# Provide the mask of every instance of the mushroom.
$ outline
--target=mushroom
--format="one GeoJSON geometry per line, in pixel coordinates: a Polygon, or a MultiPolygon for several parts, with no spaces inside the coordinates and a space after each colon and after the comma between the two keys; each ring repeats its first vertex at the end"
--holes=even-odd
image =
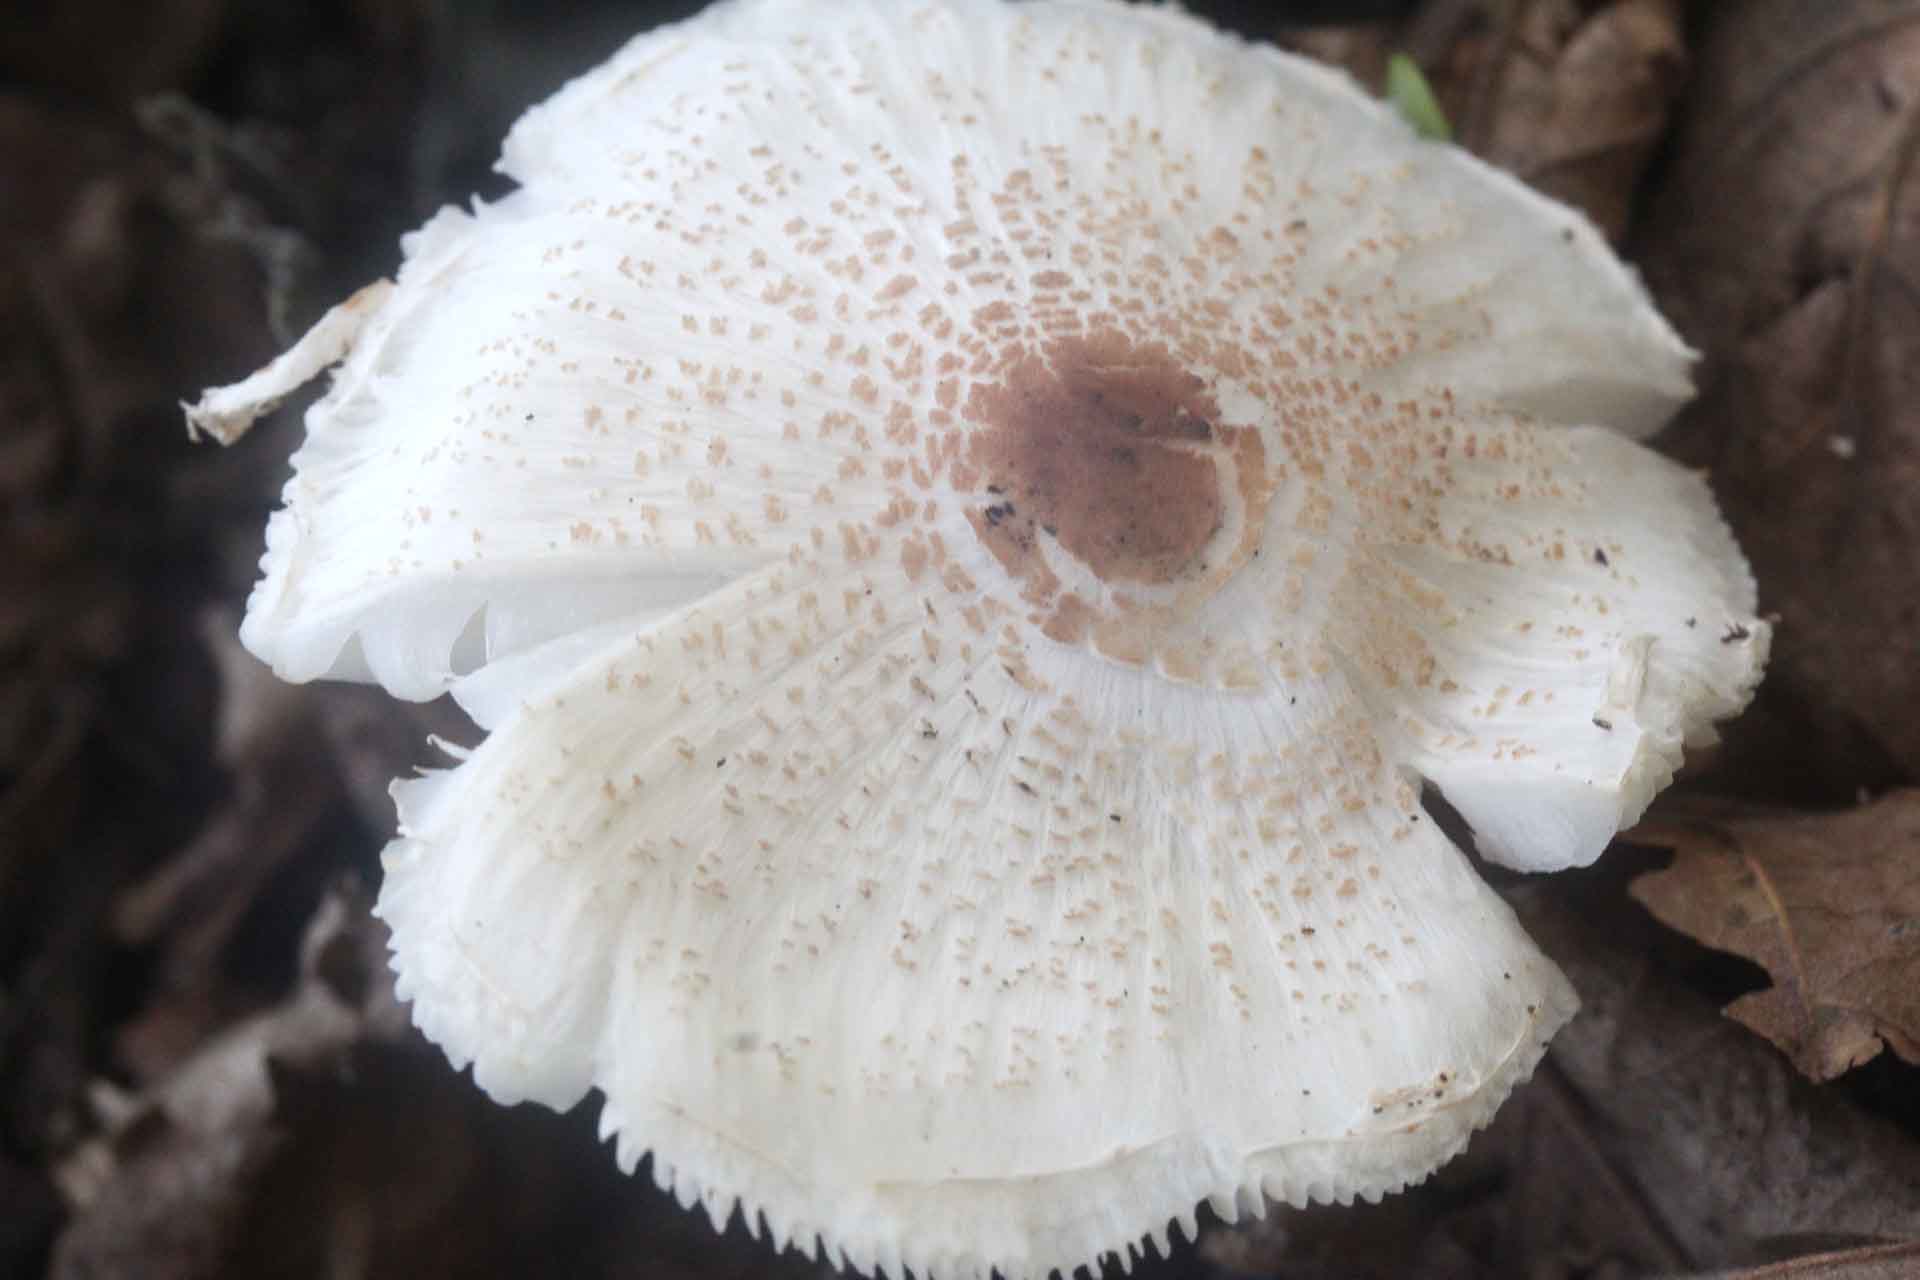
{"type": "Polygon", "coordinates": [[[268,369],[193,406],[190,421],[225,439],[328,365],[243,624],[244,643],[286,679],[370,678],[403,699],[451,693],[488,734],[450,767],[395,785],[400,820],[378,905],[417,1024],[496,1099],[568,1107],[597,1087],[622,1166],[641,1159],[680,1200],[867,1272],[1038,1277],[1193,1233],[1200,1201],[1224,1215],[1393,1192],[1447,1161],[1533,1067],[1576,996],[1420,804],[1430,783],[1468,820],[1486,857],[1531,871],[1589,862],[1753,690],[1768,647],[1751,577],[1702,480],[1638,444],[1688,396],[1690,354],[1586,220],[1450,147],[1425,142],[1340,76],[1176,12],[1069,0],[738,0],[640,38],[521,119],[504,146],[514,195],[437,215],[406,240],[398,280],[358,294],[268,369]]]}

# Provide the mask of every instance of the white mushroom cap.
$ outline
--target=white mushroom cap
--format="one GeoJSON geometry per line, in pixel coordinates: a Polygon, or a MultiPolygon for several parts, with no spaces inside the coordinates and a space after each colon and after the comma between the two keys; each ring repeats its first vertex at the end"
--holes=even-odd
{"type": "Polygon", "coordinates": [[[521,190],[494,206],[442,213],[409,239],[398,282],[333,315],[276,365],[191,411],[227,434],[345,352],[330,393],[313,407],[242,636],[286,678],[369,677],[409,699],[451,690],[491,734],[455,768],[405,783],[380,906],[418,1023],[495,1096],[566,1107],[597,1086],[624,1165],[651,1149],[661,1185],[869,1270],[1037,1277],[1192,1228],[1194,1208],[1376,1196],[1428,1175],[1485,1122],[1575,1007],[1572,992],[1417,804],[1421,779],[1438,785],[1496,860],[1533,869],[1589,861],[1750,692],[1766,654],[1751,579],[1702,482],[1635,443],[1687,396],[1689,355],[1585,220],[1450,148],[1425,144],[1342,78],[1168,11],[1074,1],[758,0],[642,37],[519,122],[502,162],[521,190]]]}

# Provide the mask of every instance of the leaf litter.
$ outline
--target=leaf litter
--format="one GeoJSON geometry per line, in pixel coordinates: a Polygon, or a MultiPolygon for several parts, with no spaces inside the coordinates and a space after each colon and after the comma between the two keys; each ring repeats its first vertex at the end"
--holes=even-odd
{"type": "Polygon", "coordinates": [[[1766,968],[1774,983],[1768,990],[1739,996],[1725,1012],[1779,1046],[1808,1078],[1825,1081],[1869,1060],[1886,1047],[1909,1063],[1920,1062],[1920,791],[1900,791],[1858,808],[1829,815],[1771,812],[1734,805],[1669,807],[1631,833],[1631,840],[1674,848],[1674,865],[1636,880],[1631,891],[1658,919],[1709,946],[1743,955],[1766,968]]]}
{"type": "Polygon", "coordinates": [[[1753,0],[1713,7],[1686,115],[1636,246],[1650,285],[1681,329],[1704,352],[1699,399],[1670,435],[1675,453],[1712,470],[1726,511],[1780,624],[1768,678],[1750,715],[1729,734],[1730,773],[1756,801],[1834,805],[1914,779],[1920,764],[1920,608],[1920,403],[1915,381],[1920,362],[1920,200],[1910,179],[1920,110],[1920,6],[1873,0],[1753,0]]]}
{"type": "MultiPolygon", "coordinates": [[[[0,178],[25,197],[0,207],[0,538],[0,1273],[31,1276],[826,1275],[823,1266],[765,1254],[737,1219],[720,1239],[638,1179],[613,1174],[585,1116],[488,1107],[404,1024],[364,900],[390,810],[384,791],[432,732],[462,736],[444,708],[395,709],[354,689],[281,688],[248,667],[231,634],[287,448],[263,437],[250,452],[188,451],[173,403],[270,352],[269,332],[384,264],[365,260],[442,199],[478,186],[504,121],[639,23],[692,5],[583,6],[565,16],[344,1],[287,28],[214,0],[186,0],[179,31],[121,74],[57,72],[70,29],[0,44],[0,65],[27,67],[0,96],[0,178]]],[[[1914,1068],[1913,792],[1855,800],[1920,780],[1916,431],[1915,202],[1904,194],[1920,93],[1920,6],[1881,0],[1429,0],[1347,29],[1251,27],[1345,62],[1377,88],[1394,53],[1409,55],[1462,140],[1584,210],[1628,248],[1703,358],[1701,399],[1667,444],[1712,474],[1781,627],[1757,711],[1633,838],[1673,858],[1617,847],[1596,870],[1510,888],[1528,928],[1567,970],[1587,1003],[1538,1074],[1459,1161],[1402,1197],[1221,1224],[1138,1269],[1155,1276],[1420,1277],[1814,1276],[1863,1280],[1920,1273],[1920,1069],[1914,1068]],[[1882,1044],[1892,1049],[1833,1084],[1815,1085],[1882,1044]]]]}

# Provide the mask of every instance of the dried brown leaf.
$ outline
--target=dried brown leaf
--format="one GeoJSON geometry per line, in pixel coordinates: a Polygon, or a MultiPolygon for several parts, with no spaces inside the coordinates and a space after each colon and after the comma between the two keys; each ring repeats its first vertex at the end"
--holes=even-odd
{"type": "Polygon", "coordinates": [[[1456,119],[1468,144],[1536,187],[1584,210],[1615,240],[1628,228],[1640,179],[1664,135],[1686,72],[1687,56],[1679,0],[1621,0],[1596,7],[1571,0],[1510,0],[1511,32],[1498,28],[1488,37],[1458,45],[1448,68],[1452,95],[1461,105],[1456,119]]]}
{"type": "Polygon", "coordinates": [[[1630,1277],[1692,1275],[1920,1234],[1920,1144],[1838,1092],[1809,1084],[1769,1045],[1728,1022],[1680,976],[1695,955],[1628,900],[1623,872],[1605,866],[1522,884],[1509,897],[1528,930],[1566,971],[1584,1001],[1580,1014],[1558,1035],[1543,1065],[1458,1158],[1428,1182],[1380,1204],[1269,1210],[1265,1219],[1203,1229],[1199,1255],[1228,1275],[1313,1280],[1392,1280],[1412,1276],[1451,1280],[1626,1280],[1630,1277]]]}
{"type": "Polygon", "coordinates": [[[238,644],[238,613],[216,608],[202,618],[200,628],[221,680],[214,760],[232,779],[231,793],[189,842],[115,897],[107,924],[116,942],[149,955],[153,986],[143,1009],[114,1036],[120,1066],[142,1082],[165,1072],[211,1034],[261,1003],[258,975],[230,973],[225,961],[244,925],[281,877],[298,877],[297,864],[336,817],[346,799],[339,775],[312,751],[320,732],[311,691],[281,683],[238,644]]]}
{"type": "MultiPolygon", "coordinates": [[[[1591,883],[1612,873],[1604,867],[1595,875],[1528,884],[1510,897],[1527,930],[1567,973],[1582,999],[1582,1011],[1555,1040],[1548,1059],[1586,1111],[1594,1144],[1657,1216],[1692,1270],[1752,1265],[1804,1252],[1807,1239],[1845,1243],[1920,1238],[1920,1145],[1884,1117],[1860,1110],[1838,1091],[1812,1086],[1767,1044],[1730,1023],[1661,963],[1662,931],[1641,915],[1611,908],[1624,897],[1614,886],[1591,883]]],[[[1588,1181],[1584,1195],[1610,1195],[1605,1185],[1588,1181]]],[[[1670,1264],[1652,1269],[1663,1275],[1684,1269],[1670,1264]]],[[[1537,1164],[1525,1176],[1548,1176],[1537,1164]]]]}
{"type": "Polygon", "coordinates": [[[1623,236],[1634,213],[1641,178],[1666,134],[1688,67],[1680,0],[1448,0],[1425,5],[1408,23],[1372,23],[1281,32],[1282,44],[1344,68],[1366,85],[1381,86],[1389,53],[1404,48],[1423,66],[1459,141],[1542,190],[1582,209],[1614,240],[1623,236]]]}
{"type": "Polygon", "coordinates": [[[1338,26],[1311,26],[1283,29],[1276,33],[1276,42],[1283,47],[1319,61],[1342,68],[1363,85],[1378,89],[1384,85],[1389,57],[1403,45],[1402,24],[1390,22],[1369,22],[1338,26]]]}
{"type": "Polygon", "coordinates": [[[59,1280],[132,1275],[187,1278],[214,1275],[241,1222],[250,1185],[280,1144],[276,1073],[291,1067],[323,1072],[364,1042],[398,1040],[406,1026],[382,963],[384,934],[368,917],[364,895],[342,888],[324,900],[302,944],[302,981],[286,1003],[220,1033],[146,1092],[101,1108],[108,1133],[68,1154],[58,1178],[77,1213],[56,1246],[49,1275],[59,1280]]]}
{"type": "Polygon", "coordinates": [[[1769,674],[1754,710],[1730,735],[1727,774],[1758,795],[1831,804],[1920,775],[1920,588],[1920,199],[1907,178],[1920,120],[1920,4],[1904,0],[1752,0],[1701,7],[1706,21],[1688,113],[1639,249],[1649,282],[1688,338],[1705,351],[1701,399],[1671,440],[1683,457],[1712,467],[1716,490],[1760,581],[1763,606],[1780,614],[1769,674]]]}
{"type": "Polygon", "coordinates": [[[1698,1277],[1697,1280],[1910,1280],[1920,1272],[1920,1242],[1901,1242],[1820,1253],[1765,1266],[1698,1277]]]}
{"type": "Polygon", "coordinates": [[[1631,892],[1661,920],[1708,946],[1745,956],[1763,966],[1774,980],[1771,989],[1741,996],[1725,1012],[1781,1047],[1812,1080],[1827,1080],[1878,1055],[1884,1045],[1909,1062],[1920,1062],[1920,791],[1904,791],[1854,811],[1828,815],[1738,812],[1654,818],[1633,832],[1634,840],[1675,849],[1673,867],[1638,878],[1631,892]]]}

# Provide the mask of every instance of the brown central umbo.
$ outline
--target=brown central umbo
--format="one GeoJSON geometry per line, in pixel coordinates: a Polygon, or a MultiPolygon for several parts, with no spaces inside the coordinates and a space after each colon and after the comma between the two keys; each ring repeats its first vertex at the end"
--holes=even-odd
{"type": "Polygon", "coordinates": [[[1221,523],[1223,506],[1213,449],[1219,413],[1201,380],[1186,372],[1163,346],[1138,344],[1116,333],[1057,341],[1016,360],[1001,383],[974,385],[965,412],[976,428],[969,445],[969,461],[984,479],[987,500],[969,513],[975,529],[1000,561],[1018,579],[1051,578],[1037,558],[1036,539],[1049,535],[1105,583],[1166,584],[1206,567],[1196,563],[1221,523]]]}

